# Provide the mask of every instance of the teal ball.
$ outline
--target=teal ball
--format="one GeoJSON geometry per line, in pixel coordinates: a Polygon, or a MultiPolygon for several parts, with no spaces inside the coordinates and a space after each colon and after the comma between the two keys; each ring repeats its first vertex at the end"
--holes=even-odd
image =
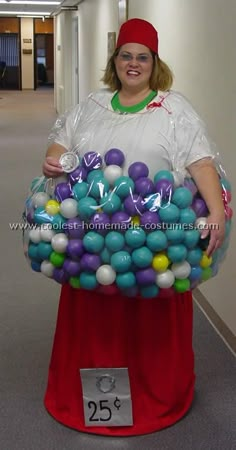
{"type": "Polygon", "coordinates": [[[153,298],[157,296],[159,292],[159,290],[158,286],[154,285],[149,285],[151,286],[147,286],[141,287],[140,291],[140,295],[145,298],[153,298]]]}
{"type": "Polygon", "coordinates": [[[155,231],[154,231],[148,234],[146,240],[146,244],[149,249],[154,252],[162,251],[163,250],[167,247],[168,243],[166,235],[163,231],[159,230],[155,231]]]}
{"type": "Polygon", "coordinates": [[[96,280],[96,275],[90,272],[81,272],[79,279],[80,281],[80,287],[85,289],[88,290],[94,290],[98,285],[97,278],[96,280]]]}
{"type": "Polygon", "coordinates": [[[153,253],[147,247],[143,246],[134,250],[132,253],[132,260],[135,265],[139,268],[145,268],[151,265],[151,264],[153,257],[153,253]]]}
{"type": "Polygon", "coordinates": [[[87,252],[92,253],[100,253],[104,246],[104,237],[98,233],[97,233],[93,231],[89,231],[83,238],[83,245],[87,252]]]}
{"type": "Polygon", "coordinates": [[[189,249],[191,249],[197,246],[198,243],[200,238],[200,232],[198,229],[194,229],[192,230],[186,230],[185,233],[183,244],[189,249]]]}
{"type": "Polygon", "coordinates": [[[173,175],[170,171],[166,170],[159,170],[154,176],[154,182],[155,184],[159,181],[163,179],[167,179],[168,180],[174,184],[174,179],[173,175]]]}
{"type": "Polygon", "coordinates": [[[167,239],[170,244],[178,244],[182,242],[184,240],[185,234],[184,230],[178,226],[179,227],[174,227],[171,229],[167,229],[165,233],[167,239]]]}
{"type": "Polygon", "coordinates": [[[116,282],[117,286],[121,289],[127,289],[132,287],[135,286],[136,282],[135,275],[131,272],[125,272],[127,273],[123,273],[117,274],[116,278],[116,282]]]}
{"type": "Polygon", "coordinates": [[[46,242],[40,242],[38,245],[38,256],[43,260],[48,260],[53,250],[51,244],[46,242]]]}
{"type": "Polygon", "coordinates": [[[105,212],[107,214],[112,214],[117,211],[121,209],[121,201],[120,197],[116,194],[112,192],[110,193],[108,193],[102,200],[101,207],[104,213],[105,212]]]}
{"type": "Polygon", "coordinates": [[[73,186],[72,190],[73,198],[76,198],[74,199],[79,200],[87,196],[88,191],[89,187],[88,183],[84,182],[77,183],[73,186]]]}
{"type": "Polygon", "coordinates": [[[177,262],[181,262],[185,260],[187,255],[187,251],[186,247],[182,244],[177,244],[175,245],[170,245],[167,250],[167,254],[169,259],[174,263],[177,262]]]}
{"type": "Polygon", "coordinates": [[[116,231],[112,231],[108,233],[105,238],[105,245],[109,251],[113,252],[117,252],[121,250],[124,246],[125,244],[125,240],[124,235],[116,231]]]}
{"type": "Polygon", "coordinates": [[[132,248],[137,248],[143,246],[146,240],[146,234],[142,228],[136,228],[134,229],[130,229],[125,232],[125,240],[126,244],[132,248]]]}
{"type": "Polygon", "coordinates": [[[163,207],[159,209],[159,216],[162,222],[167,223],[174,223],[178,221],[180,216],[180,209],[175,205],[171,203],[168,203],[163,207]]]}
{"type": "Polygon", "coordinates": [[[201,249],[197,247],[197,248],[192,249],[187,252],[186,260],[188,261],[190,265],[195,266],[196,266],[200,263],[202,256],[203,253],[201,249]]]}
{"type": "Polygon", "coordinates": [[[111,256],[110,263],[113,269],[117,272],[121,273],[126,272],[131,268],[132,262],[131,255],[126,251],[120,251],[115,253],[111,256]]]}
{"type": "Polygon", "coordinates": [[[88,196],[88,197],[83,198],[78,201],[78,213],[81,219],[85,220],[91,217],[96,211],[98,205],[97,204],[96,200],[93,198],[88,196]]]}
{"type": "Polygon", "coordinates": [[[132,179],[126,176],[122,176],[118,178],[117,178],[114,184],[115,191],[118,196],[122,198],[124,198],[128,196],[133,192],[135,187],[134,182],[132,179]]]}
{"type": "Polygon", "coordinates": [[[173,203],[180,208],[186,208],[190,206],[192,202],[193,198],[193,196],[190,190],[185,187],[177,187],[174,192],[172,198],[172,203],[173,203]]]}

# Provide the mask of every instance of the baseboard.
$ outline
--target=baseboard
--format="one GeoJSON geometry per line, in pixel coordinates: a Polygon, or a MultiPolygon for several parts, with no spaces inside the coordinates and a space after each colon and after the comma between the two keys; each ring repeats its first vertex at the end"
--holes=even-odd
{"type": "Polygon", "coordinates": [[[193,296],[194,300],[210,322],[216,331],[231,351],[236,357],[236,337],[233,333],[227,326],[225,323],[216,312],[207,300],[206,298],[197,287],[193,292],[193,296]]]}

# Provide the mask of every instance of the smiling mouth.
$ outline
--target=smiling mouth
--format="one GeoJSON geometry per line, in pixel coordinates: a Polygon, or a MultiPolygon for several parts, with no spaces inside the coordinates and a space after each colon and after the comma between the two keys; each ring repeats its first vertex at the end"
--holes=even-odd
{"type": "Polygon", "coordinates": [[[128,70],[130,71],[127,71],[127,75],[130,76],[136,76],[140,75],[140,72],[132,70],[128,70]]]}

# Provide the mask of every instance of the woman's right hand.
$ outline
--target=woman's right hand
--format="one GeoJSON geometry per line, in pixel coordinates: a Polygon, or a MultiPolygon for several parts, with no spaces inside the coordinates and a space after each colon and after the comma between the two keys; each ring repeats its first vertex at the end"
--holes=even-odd
{"type": "Polygon", "coordinates": [[[59,159],[56,157],[51,156],[47,156],[44,161],[43,166],[43,173],[46,177],[55,178],[63,174],[63,170],[59,162],[59,159]]]}

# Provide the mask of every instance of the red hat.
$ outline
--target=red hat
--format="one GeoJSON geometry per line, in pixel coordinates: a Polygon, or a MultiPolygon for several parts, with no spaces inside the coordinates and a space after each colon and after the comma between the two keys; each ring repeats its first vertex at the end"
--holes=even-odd
{"type": "Polygon", "coordinates": [[[116,48],[118,48],[127,43],[138,43],[144,45],[157,54],[158,52],[158,34],[156,30],[151,23],[142,19],[137,18],[133,18],[123,23],[120,29],[118,38],[116,48]]]}

